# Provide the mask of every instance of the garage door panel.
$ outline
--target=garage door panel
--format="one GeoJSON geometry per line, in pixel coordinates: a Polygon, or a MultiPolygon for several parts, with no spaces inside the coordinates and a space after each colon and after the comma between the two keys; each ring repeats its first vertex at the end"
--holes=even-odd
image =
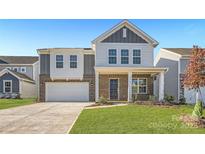
{"type": "Polygon", "coordinates": [[[60,83],[47,82],[46,85],[46,101],[49,102],[70,102],[85,101],[89,101],[89,83],[87,82],[58,82],[60,83]]]}

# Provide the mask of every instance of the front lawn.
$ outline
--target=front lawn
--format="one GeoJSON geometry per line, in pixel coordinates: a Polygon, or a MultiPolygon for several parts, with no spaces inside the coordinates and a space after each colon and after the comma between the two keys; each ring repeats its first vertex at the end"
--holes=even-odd
{"type": "Polygon", "coordinates": [[[0,109],[5,109],[9,108],[14,107],[25,105],[31,104],[35,102],[36,99],[32,98],[33,99],[29,98],[31,99],[0,99],[0,109]]]}
{"type": "Polygon", "coordinates": [[[168,107],[162,106],[128,105],[129,106],[113,107],[109,108],[91,109],[85,109],[80,115],[70,132],[72,134],[169,134],[192,134],[205,133],[205,128],[192,128],[185,125],[177,119],[181,114],[191,114],[194,106],[176,106],[168,107]]]}

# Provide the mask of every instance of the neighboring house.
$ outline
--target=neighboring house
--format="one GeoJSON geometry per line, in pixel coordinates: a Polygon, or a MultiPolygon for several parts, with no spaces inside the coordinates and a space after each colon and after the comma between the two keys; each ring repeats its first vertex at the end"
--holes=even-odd
{"type": "Polygon", "coordinates": [[[101,96],[113,101],[132,101],[133,95],[137,95],[137,100],[148,100],[150,95],[154,94],[153,81],[156,75],[160,77],[158,96],[161,101],[164,97],[164,73],[168,70],[164,67],[154,67],[153,60],[153,50],[159,43],[127,20],[123,20],[123,21],[101,35],[92,41],[92,48],[53,48],[37,49],[40,59],[40,101],[52,102],[53,101],[97,101],[101,96]]]}
{"type": "Polygon", "coordinates": [[[33,97],[37,97],[38,89],[38,77],[39,79],[38,57],[22,56],[0,56],[0,93],[1,95],[12,94],[20,94],[20,97],[25,98],[33,97]]]}
{"type": "MultiPolygon", "coordinates": [[[[165,94],[174,96],[175,97],[175,101],[179,101],[179,99],[185,97],[187,103],[195,103],[195,92],[194,90],[190,90],[186,88],[184,88],[183,83],[185,71],[189,62],[190,56],[192,52],[192,49],[190,48],[161,48],[155,60],[155,65],[158,67],[168,67],[169,69],[167,73],[165,75],[165,94]]],[[[158,80],[156,80],[155,92],[156,91],[158,90],[158,80]]],[[[202,93],[205,94],[205,88],[202,88],[202,93]]],[[[205,99],[204,94],[203,96],[202,95],[204,101],[205,99]]]]}

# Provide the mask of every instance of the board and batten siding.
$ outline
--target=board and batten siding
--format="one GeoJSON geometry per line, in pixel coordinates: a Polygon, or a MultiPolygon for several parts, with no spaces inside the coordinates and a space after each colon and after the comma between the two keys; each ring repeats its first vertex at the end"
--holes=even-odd
{"type": "Polygon", "coordinates": [[[95,56],[93,55],[84,55],[84,75],[94,76],[95,72],[94,68],[95,64],[95,56]]]}
{"type": "Polygon", "coordinates": [[[95,60],[96,66],[126,66],[147,67],[152,67],[153,65],[153,48],[150,44],[144,43],[97,43],[96,46],[96,62],[95,60]],[[108,61],[108,53],[109,49],[116,49],[117,51],[117,64],[109,64],[108,61]],[[123,49],[128,49],[129,51],[129,64],[121,64],[121,50],[123,49]],[[140,49],[141,51],[141,64],[133,64],[133,50],[135,49],[140,49]]]}
{"type": "Polygon", "coordinates": [[[12,80],[12,92],[15,93],[19,93],[19,79],[9,73],[6,73],[0,77],[0,93],[3,93],[3,86],[4,88],[3,84],[3,80],[12,80]]]}
{"type": "Polygon", "coordinates": [[[50,73],[50,55],[48,54],[41,54],[40,57],[40,74],[49,75],[50,73]]]}
{"type": "Polygon", "coordinates": [[[125,26],[124,27],[120,29],[108,37],[101,42],[106,43],[146,43],[148,42],[143,39],[143,38],[136,34],[131,30],[125,26]],[[123,37],[123,29],[127,30],[126,31],[126,37],[123,37]]]}

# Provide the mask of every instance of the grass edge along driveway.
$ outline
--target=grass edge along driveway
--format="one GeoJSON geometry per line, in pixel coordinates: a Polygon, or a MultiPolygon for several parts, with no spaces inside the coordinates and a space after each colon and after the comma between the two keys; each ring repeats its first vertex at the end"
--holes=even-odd
{"type": "Polygon", "coordinates": [[[0,99],[0,110],[2,109],[6,109],[10,108],[15,107],[26,105],[32,104],[36,102],[36,99],[34,98],[30,98],[26,99],[0,99]]]}
{"type": "Polygon", "coordinates": [[[69,134],[205,134],[205,129],[201,128],[192,128],[185,125],[180,121],[178,119],[179,116],[183,114],[191,114],[194,106],[189,105],[173,106],[169,107],[163,106],[136,105],[126,105],[128,106],[114,107],[109,108],[87,109],[83,110],[74,125],[69,134]]]}

